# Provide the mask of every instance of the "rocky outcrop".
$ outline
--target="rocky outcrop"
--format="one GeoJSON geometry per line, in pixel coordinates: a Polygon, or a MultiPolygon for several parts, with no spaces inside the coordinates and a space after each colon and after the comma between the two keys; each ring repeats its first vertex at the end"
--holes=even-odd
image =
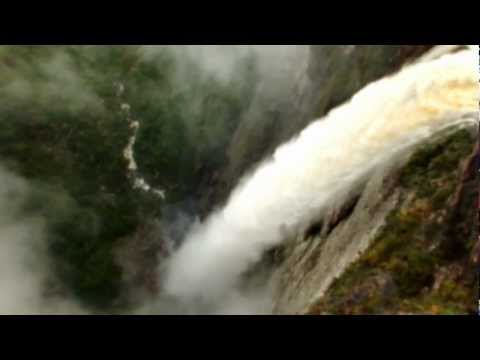
{"type": "MultiPolygon", "coordinates": [[[[224,150],[227,163],[215,171],[207,167],[198,171],[194,193],[186,199],[171,204],[171,193],[168,194],[168,202],[174,214],[173,219],[168,218],[168,208],[162,203],[162,219],[166,222],[178,221],[179,212],[188,214],[200,212],[204,217],[214,208],[224,202],[241,176],[245,175],[259,161],[275,150],[277,146],[293,137],[314,120],[349,98],[362,87],[368,83],[396,70],[404,63],[424,53],[431,46],[333,46],[311,45],[306,63],[298,63],[297,73],[288,77],[296,80],[289,83],[282,82],[282,87],[272,93],[262,90],[261,83],[258,87],[249,108],[241,118],[233,136],[224,150]]],[[[135,302],[136,294],[142,294],[148,297],[159,284],[154,282],[156,269],[159,265],[159,258],[152,257],[155,249],[159,249],[161,242],[167,241],[162,231],[156,231],[157,237],[150,236],[150,224],[140,223],[136,231],[115,246],[115,258],[122,271],[122,293],[127,302],[135,302]]],[[[188,224],[181,224],[177,244],[188,228],[188,224]]],[[[337,221],[332,215],[332,228],[346,215],[339,212],[337,221]]],[[[128,99],[121,98],[118,102],[124,108],[128,99]]],[[[135,114],[142,121],[149,113],[135,114]]],[[[127,83],[123,90],[128,93],[132,85],[127,83]]],[[[182,181],[169,181],[172,188],[182,181]]],[[[130,112],[130,106],[121,112],[122,116],[130,112]]],[[[157,131],[150,130],[145,132],[149,137],[157,131]]],[[[183,162],[174,157],[174,164],[183,162]]],[[[142,152],[137,151],[136,156],[142,158],[142,152]]],[[[157,149],[157,141],[152,141],[153,146],[157,149]]],[[[157,164],[154,169],[165,169],[157,164]]]]}
{"type": "MultiPolygon", "coordinates": [[[[477,306],[475,299],[478,293],[477,269],[478,265],[478,188],[477,184],[478,138],[476,126],[456,127],[439,134],[427,143],[400,155],[375,172],[364,185],[353,191],[348,202],[339,205],[304,234],[299,234],[273,253],[277,268],[274,273],[276,300],[275,313],[282,314],[401,314],[411,313],[454,314],[473,313],[477,306]]],[[[472,119],[478,120],[478,114],[472,114],[472,119]]]]}
{"type": "MultiPolygon", "coordinates": [[[[466,153],[457,152],[456,145],[444,133],[438,141],[447,141],[444,147],[453,158],[450,170],[458,169],[458,177],[454,179],[438,173],[435,166],[450,158],[442,157],[431,143],[432,156],[440,156],[440,160],[430,159],[435,165],[428,176],[418,167],[413,170],[416,183],[402,183],[410,166],[410,153],[404,153],[373,174],[366,183],[352,190],[347,202],[332,208],[327,216],[312,224],[306,232],[291,238],[286,245],[267,254],[266,258],[275,265],[274,283],[277,290],[275,312],[281,314],[304,313],[347,313],[428,312],[427,304],[416,311],[405,304],[430,303],[420,299],[422,290],[405,290],[406,285],[397,277],[425,277],[425,286],[432,291],[442,291],[445,283],[466,281],[463,290],[464,298],[455,302],[453,309],[444,298],[435,300],[433,312],[471,311],[471,304],[467,304],[468,295],[472,291],[471,268],[442,258],[443,255],[423,253],[443,241],[454,224],[450,217],[472,192],[471,186],[461,191],[460,169],[467,157],[466,153]],[[438,238],[420,242],[426,249],[421,250],[414,244],[411,250],[404,248],[406,260],[389,258],[358,271],[358,281],[342,288],[347,290],[344,298],[336,292],[336,287],[351,271],[357,275],[356,262],[371,251],[382,236],[397,241],[408,240],[411,233],[399,235],[388,226],[408,227],[410,223],[395,223],[398,211],[429,217],[427,221],[417,224],[426,239],[435,226],[441,229],[438,238]],[[432,193],[423,194],[424,181],[433,181],[439,188],[432,193]],[[442,205],[451,210],[441,212],[442,205]],[[393,303],[404,304],[395,309],[393,303]],[[439,265],[431,267],[437,260],[439,265]],[[424,262],[430,264],[423,269],[424,262]]],[[[224,167],[199,179],[198,190],[201,211],[204,215],[223,202],[241,177],[283,142],[291,138],[311,122],[348,99],[365,85],[397,70],[404,64],[424,54],[431,46],[312,46],[307,72],[287,91],[272,100],[268,95],[255,97],[256,104],[241,121],[226,151],[228,160],[224,167]]],[[[123,260],[124,285],[132,295],[139,294],[150,296],[155,294],[155,271],[160,259],[151,256],[163,240],[150,238],[140,230],[121,250],[118,258],[123,260]]],[[[468,247],[472,264],[479,256],[471,243],[468,247]]],[[[471,230],[470,222],[462,220],[466,232],[471,230]]],[[[468,143],[463,136],[456,134],[460,144],[468,143]]],[[[472,150],[473,142],[469,142],[467,154],[472,150]]],[[[251,273],[259,273],[256,267],[251,273]]],[[[404,256],[401,249],[398,256],[404,256]]]]}
{"type": "MultiPolygon", "coordinates": [[[[215,207],[224,202],[238,180],[279,145],[293,137],[314,120],[348,99],[365,85],[399,69],[405,63],[411,61],[428,50],[432,46],[333,46],[311,45],[307,64],[300,64],[296,81],[274,95],[262,92],[260,86],[249,109],[242,118],[225,152],[228,159],[226,165],[214,172],[207,171],[204,176],[200,176],[194,198],[199,200],[201,215],[205,216],[215,207]]],[[[393,200],[360,198],[356,195],[350,203],[333,210],[328,222],[320,229],[327,235],[340,232],[343,240],[335,243],[323,256],[330,259],[332,252],[339,252],[338,248],[346,246],[353,234],[363,234],[360,243],[355,243],[349,253],[351,257],[358,251],[363,249],[368,242],[370,232],[364,230],[366,224],[374,230],[381,225],[384,215],[393,205],[393,200]],[[342,231],[343,222],[357,207],[366,206],[382,208],[372,220],[366,213],[357,219],[357,224],[342,231]]],[[[143,254],[143,248],[158,247],[161,238],[146,246],[142,229],[120,248],[118,264],[122,264],[124,286],[130,294],[150,294],[152,285],[150,281],[158,265],[158,259],[151,258],[143,254]]],[[[318,249],[314,242],[304,241],[305,253],[318,249]]],[[[319,230],[313,225],[310,230],[312,239],[319,230]]],[[[292,286],[300,277],[291,273],[292,286]]],[[[303,289],[306,298],[312,297],[310,292],[303,289]]],[[[324,266],[330,266],[329,262],[319,261],[324,266]]],[[[376,192],[375,186],[371,184],[372,192],[376,192]]],[[[325,285],[332,280],[327,277],[325,285]]],[[[282,296],[279,306],[285,301],[282,296]]],[[[312,259],[310,266],[315,266],[312,259]]],[[[284,277],[283,281],[290,281],[284,277]]]]}
{"type": "MultiPolygon", "coordinates": [[[[311,45],[309,58],[304,71],[300,71],[296,81],[280,95],[273,98],[259,92],[251,109],[240,122],[226,151],[227,163],[214,174],[210,174],[205,182],[206,186],[202,186],[201,209],[204,215],[223,202],[241,177],[254,168],[259,161],[269,155],[281,144],[289,140],[296,135],[310,123],[326,114],[333,108],[346,101],[364,86],[371,82],[396,71],[403,65],[414,60],[433,47],[429,45],[388,45],[384,46],[374,45],[353,46],[347,45],[343,46],[311,45]]],[[[299,63],[299,67],[305,66],[299,63]]]]}

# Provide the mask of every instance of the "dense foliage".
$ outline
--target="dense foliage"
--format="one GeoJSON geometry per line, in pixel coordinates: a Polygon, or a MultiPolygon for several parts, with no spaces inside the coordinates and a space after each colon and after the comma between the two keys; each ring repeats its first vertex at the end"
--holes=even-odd
{"type": "Polygon", "coordinates": [[[160,49],[152,56],[145,57],[143,47],[125,46],[1,46],[0,51],[0,163],[29,180],[35,187],[25,211],[45,214],[49,224],[49,242],[58,274],[68,286],[85,304],[100,308],[111,307],[121,292],[121,268],[115,263],[112,251],[118,239],[131,235],[145,218],[161,215],[161,200],[132,188],[123,152],[133,132],[120,105],[129,103],[133,118],[141,123],[135,151],[140,172],[153,184],[167,190],[167,202],[181,201],[193,191],[201,171],[215,169],[225,160],[221,155],[253,93],[256,65],[248,57],[230,81],[220,81],[202,72],[187,60],[181,60],[167,48],[160,49]],[[189,71],[180,78],[181,71],[189,71]],[[121,83],[125,91],[118,91],[121,83]]]}
{"type": "Polygon", "coordinates": [[[479,194],[474,174],[466,174],[465,164],[469,160],[474,144],[471,134],[463,129],[420,148],[402,169],[398,180],[403,192],[398,205],[389,215],[384,226],[365,253],[336,280],[323,298],[308,311],[312,314],[328,313],[337,314],[461,314],[474,313],[478,307],[474,300],[478,290],[478,280],[476,267],[470,257],[476,240],[474,224],[477,216],[475,206],[479,194]]]}

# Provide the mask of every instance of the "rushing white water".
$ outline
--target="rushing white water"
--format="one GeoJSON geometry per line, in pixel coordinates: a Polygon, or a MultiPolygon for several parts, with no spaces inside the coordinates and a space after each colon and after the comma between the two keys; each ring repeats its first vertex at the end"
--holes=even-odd
{"type": "Polygon", "coordinates": [[[301,133],[299,137],[280,147],[272,158],[264,163],[238,186],[223,209],[211,215],[207,221],[193,229],[187,237],[183,245],[171,260],[166,277],[165,290],[169,294],[187,301],[199,299],[215,302],[221,301],[233,294],[241,275],[253,264],[260,259],[264,251],[284,241],[284,231],[304,225],[343,196],[353,185],[362,180],[375,168],[405,147],[421,141],[465,114],[478,111],[479,95],[478,60],[478,46],[465,50],[409,66],[395,75],[370,84],[353,97],[351,101],[335,109],[324,118],[313,123],[301,133]]]}

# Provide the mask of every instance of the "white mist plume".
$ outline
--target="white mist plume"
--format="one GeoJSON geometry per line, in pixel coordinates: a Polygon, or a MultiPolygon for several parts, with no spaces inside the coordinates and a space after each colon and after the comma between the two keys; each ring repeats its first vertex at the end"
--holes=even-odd
{"type": "Polygon", "coordinates": [[[241,277],[251,265],[258,261],[266,250],[282,242],[285,231],[303,226],[346,193],[349,188],[366,177],[373,168],[380,165],[398,151],[427,137],[463,115],[478,111],[478,48],[446,55],[428,62],[415,64],[390,77],[373,83],[362,90],[349,102],[335,109],[323,119],[312,124],[296,139],[278,149],[273,158],[264,163],[235,189],[225,207],[220,211],[211,215],[205,223],[192,229],[181,248],[172,258],[168,269],[165,287],[167,293],[186,302],[204,301],[229,307],[241,277]]]}
{"type": "MultiPolygon", "coordinates": [[[[259,66],[259,76],[271,82],[283,82],[287,79],[290,79],[297,74],[295,70],[299,71],[303,70],[302,63],[308,61],[309,46],[303,45],[155,45],[151,46],[141,46],[141,52],[145,60],[151,60],[163,50],[168,49],[174,54],[180,67],[178,77],[182,79],[182,65],[187,64],[187,60],[196,64],[202,72],[212,76],[221,81],[229,81],[238,70],[238,63],[250,55],[253,55],[259,66]]],[[[183,79],[188,81],[188,77],[183,79]]]]}
{"type": "MultiPolygon", "coordinates": [[[[144,45],[136,49],[140,60],[152,64],[156,64],[165,72],[165,63],[161,60],[166,58],[174,61],[174,65],[171,70],[172,82],[171,94],[180,93],[184,90],[197,88],[199,83],[207,78],[227,88],[233,84],[238,86],[249,82],[250,77],[246,75],[247,71],[241,65],[245,65],[247,59],[253,60],[255,65],[255,80],[259,90],[249,89],[255,99],[261,98],[255,95],[261,94],[263,102],[252,101],[244,117],[257,112],[264,107],[264,102],[290,98],[291,92],[297,80],[306,72],[308,63],[309,46],[305,45],[144,45]]],[[[209,101],[209,96],[201,91],[190,91],[188,100],[188,104],[182,108],[183,115],[181,118],[190,140],[200,147],[217,143],[219,137],[213,126],[210,131],[203,133],[204,142],[197,142],[201,126],[193,120],[197,115],[205,112],[205,103],[209,101]]],[[[136,133],[142,126],[142,118],[129,120],[135,133],[130,140],[124,156],[129,162],[130,171],[136,174],[135,187],[150,191],[164,200],[168,195],[163,189],[155,189],[144,179],[138,174],[135,161],[134,150],[136,133]]],[[[142,91],[156,97],[157,86],[145,86],[142,91]]],[[[130,118],[130,104],[124,103],[122,109],[130,118]]],[[[119,92],[122,92],[129,84],[120,84],[119,92]]],[[[220,128],[225,128],[224,123],[220,128]]]]}
{"type": "Polygon", "coordinates": [[[61,50],[55,50],[48,57],[40,58],[36,61],[31,63],[23,63],[21,58],[16,58],[17,66],[9,67],[3,66],[0,62],[0,91],[2,95],[0,102],[1,107],[19,102],[44,105],[50,108],[58,108],[67,109],[73,112],[81,112],[87,108],[91,111],[105,111],[104,106],[100,98],[91,90],[86,82],[78,72],[71,57],[61,50]]]}
{"type": "Polygon", "coordinates": [[[75,302],[59,295],[49,294],[49,288],[52,284],[52,274],[49,267],[49,259],[45,239],[46,231],[44,221],[41,217],[22,214],[21,208],[28,190],[29,186],[24,180],[5,171],[0,168],[0,300],[0,314],[7,315],[53,314],[77,314],[86,313],[75,302]]]}

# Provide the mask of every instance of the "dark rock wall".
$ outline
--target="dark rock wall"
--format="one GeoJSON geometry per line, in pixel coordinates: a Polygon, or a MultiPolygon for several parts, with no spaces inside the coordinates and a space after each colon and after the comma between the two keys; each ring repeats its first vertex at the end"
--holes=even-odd
{"type": "Polygon", "coordinates": [[[325,115],[333,108],[345,102],[358,91],[369,83],[398,70],[406,63],[413,60],[430,49],[432,45],[362,45],[358,46],[342,45],[311,45],[307,71],[298,80],[291,89],[289,95],[261,108],[266,110],[247,115],[240,123],[226,151],[228,162],[214,174],[208,176],[207,186],[202,189],[201,207],[204,215],[224,202],[241,177],[253,169],[258,162],[270,154],[281,144],[289,140],[316,119],[325,115]]]}

